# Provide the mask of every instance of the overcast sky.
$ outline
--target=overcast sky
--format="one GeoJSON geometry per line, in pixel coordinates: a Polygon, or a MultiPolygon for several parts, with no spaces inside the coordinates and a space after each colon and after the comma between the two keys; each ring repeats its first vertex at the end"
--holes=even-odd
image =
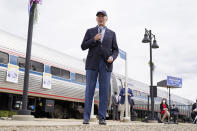
{"type": "MultiPolygon", "coordinates": [[[[197,48],[197,1],[195,0],[96,0],[47,0],[43,0],[42,5],[39,5],[39,15],[38,22],[34,27],[33,40],[39,43],[55,49],[62,52],[81,58],[85,58],[87,53],[82,51],[80,47],[82,40],[87,29],[96,26],[96,17],[95,15],[98,10],[106,10],[108,17],[107,27],[115,31],[116,32],[118,44],[120,48],[128,53],[128,71],[129,77],[149,84],[150,69],[148,64],[149,58],[149,45],[147,44],[141,43],[144,33],[144,28],[151,29],[156,36],[160,48],[153,51],[153,61],[156,67],[154,74],[154,84],[161,80],[166,79],[167,75],[183,78],[183,85],[182,89],[173,89],[172,92],[190,99],[193,100],[197,98],[197,48]]],[[[28,0],[0,0],[0,29],[25,38],[27,37],[28,17],[28,0]]]]}

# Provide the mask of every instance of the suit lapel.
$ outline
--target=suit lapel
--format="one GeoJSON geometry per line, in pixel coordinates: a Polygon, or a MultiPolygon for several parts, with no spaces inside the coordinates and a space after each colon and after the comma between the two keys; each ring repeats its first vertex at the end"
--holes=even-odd
{"type": "Polygon", "coordinates": [[[97,33],[98,35],[98,27],[96,26],[93,31],[94,36],[93,34],[94,37],[97,33]]]}

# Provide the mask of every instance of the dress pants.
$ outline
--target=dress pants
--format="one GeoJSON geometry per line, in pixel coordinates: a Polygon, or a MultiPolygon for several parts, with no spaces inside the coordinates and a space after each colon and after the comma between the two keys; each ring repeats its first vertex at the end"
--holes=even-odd
{"type": "Polygon", "coordinates": [[[94,95],[97,79],[98,77],[99,83],[99,109],[98,111],[99,119],[106,119],[106,114],[108,103],[108,98],[110,83],[111,72],[107,72],[107,66],[103,59],[101,59],[101,61],[99,63],[98,69],[94,70],[86,70],[86,83],[85,100],[85,105],[84,116],[84,120],[90,120],[91,111],[92,103],[92,102],[94,95]]]}
{"type": "Polygon", "coordinates": [[[113,120],[119,120],[118,105],[113,105],[113,112],[112,110],[113,114],[113,120]]]}

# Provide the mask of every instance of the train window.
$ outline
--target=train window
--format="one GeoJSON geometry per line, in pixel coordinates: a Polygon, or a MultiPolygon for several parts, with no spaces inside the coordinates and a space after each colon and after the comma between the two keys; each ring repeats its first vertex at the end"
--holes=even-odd
{"type": "Polygon", "coordinates": [[[137,91],[137,96],[141,96],[141,92],[139,91],[137,91]]]}
{"type": "Polygon", "coordinates": [[[141,92],[141,96],[146,97],[147,97],[147,94],[143,92],[141,92]]]}
{"type": "Polygon", "coordinates": [[[68,79],[70,79],[70,71],[65,70],[61,69],[60,71],[61,75],[61,77],[68,79]]]}
{"type": "Polygon", "coordinates": [[[9,55],[6,53],[0,51],[0,63],[4,64],[8,64],[9,60],[9,55]]]}
{"type": "Polygon", "coordinates": [[[18,66],[22,68],[25,68],[25,58],[19,57],[18,58],[18,66]]]}
{"type": "Polygon", "coordinates": [[[75,79],[76,81],[85,83],[86,81],[86,76],[81,74],[76,73],[75,75],[75,79]]]}
{"type": "Polygon", "coordinates": [[[160,101],[161,103],[162,99],[161,97],[157,97],[158,101],[160,101]]]}
{"type": "Polygon", "coordinates": [[[51,74],[55,76],[61,76],[60,73],[60,68],[55,67],[51,66],[51,74]]]}
{"type": "Polygon", "coordinates": [[[135,90],[133,90],[133,95],[136,96],[137,96],[137,91],[135,90]]]}
{"type": "Polygon", "coordinates": [[[31,61],[31,68],[29,69],[39,72],[44,72],[44,65],[45,64],[41,63],[35,61],[31,61]]]}

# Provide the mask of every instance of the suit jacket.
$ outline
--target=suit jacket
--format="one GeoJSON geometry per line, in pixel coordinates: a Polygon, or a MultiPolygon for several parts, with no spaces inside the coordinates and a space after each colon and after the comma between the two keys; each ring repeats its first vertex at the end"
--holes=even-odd
{"type": "Polygon", "coordinates": [[[178,107],[174,107],[173,109],[173,106],[170,110],[170,113],[176,115],[178,115],[179,111],[178,107]]]}
{"type": "MultiPolygon", "coordinates": [[[[125,92],[125,88],[122,88],[119,95],[121,96],[120,103],[120,104],[124,104],[125,100],[125,95],[124,97],[125,92]]],[[[133,97],[133,94],[131,89],[129,87],[128,89],[128,93],[132,96],[128,96],[128,100],[129,104],[133,106],[134,105],[134,101],[130,98],[133,97]]]]}
{"type": "Polygon", "coordinates": [[[82,43],[81,46],[82,50],[84,50],[89,49],[86,61],[86,64],[85,69],[88,70],[94,70],[98,69],[98,66],[101,59],[103,59],[104,60],[106,64],[106,68],[108,72],[111,72],[113,68],[113,63],[111,63],[111,64],[107,62],[108,57],[111,56],[113,57],[113,61],[114,60],[117,58],[119,51],[117,43],[116,38],[115,32],[107,28],[106,28],[104,37],[102,43],[99,41],[95,41],[94,38],[97,33],[98,35],[98,26],[96,26],[96,27],[88,29],[86,33],[82,43]]]}

